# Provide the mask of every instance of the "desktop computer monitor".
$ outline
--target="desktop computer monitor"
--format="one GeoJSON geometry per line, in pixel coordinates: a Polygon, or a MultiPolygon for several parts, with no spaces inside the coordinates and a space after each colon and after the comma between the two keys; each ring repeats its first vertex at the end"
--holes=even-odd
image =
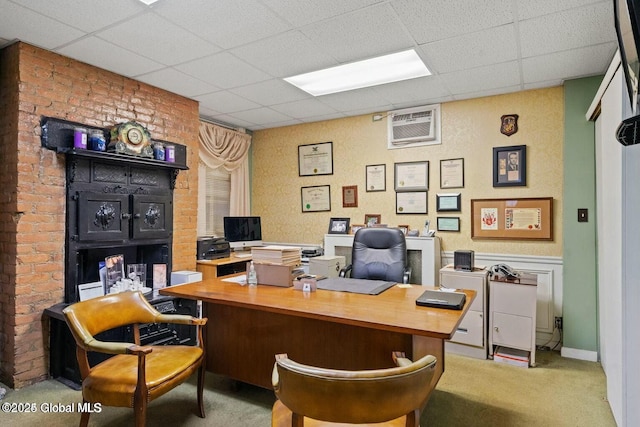
{"type": "Polygon", "coordinates": [[[230,216],[223,218],[224,235],[225,239],[229,242],[231,249],[237,250],[248,249],[254,246],[262,246],[261,219],[257,216],[230,216]]]}

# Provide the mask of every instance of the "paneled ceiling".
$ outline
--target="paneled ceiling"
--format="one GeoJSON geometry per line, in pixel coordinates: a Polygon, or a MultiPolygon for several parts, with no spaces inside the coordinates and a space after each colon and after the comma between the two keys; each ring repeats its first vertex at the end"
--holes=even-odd
{"type": "Polygon", "coordinates": [[[161,0],[149,7],[135,0],[0,0],[0,47],[20,40],[199,101],[201,117],[238,127],[255,130],[519,91],[561,85],[564,80],[603,74],[617,48],[611,0],[214,0],[161,0]],[[432,71],[432,76],[319,97],[314,97],[282,81],[283,77],[399,51],[414,48],[432,71]]]}

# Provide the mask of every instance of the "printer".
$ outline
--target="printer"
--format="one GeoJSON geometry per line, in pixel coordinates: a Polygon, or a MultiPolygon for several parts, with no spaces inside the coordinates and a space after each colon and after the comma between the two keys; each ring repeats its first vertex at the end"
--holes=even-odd
{"type": "Polygon", "coordinates": [[[197,237],[197,260],[209,260],[228,257],[230,256],[230,244],[222,237],[197,237]]]}

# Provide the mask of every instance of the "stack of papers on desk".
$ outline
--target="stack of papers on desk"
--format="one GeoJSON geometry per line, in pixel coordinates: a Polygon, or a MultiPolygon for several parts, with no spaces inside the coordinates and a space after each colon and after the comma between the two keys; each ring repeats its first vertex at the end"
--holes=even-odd
{"type": "Polygon", "coordinates": [[[251,254],[252,259],[255,263],[272,264],[295,266],[299,265],[301,262],[301,247],[270,245],[270,246],[256,247],[252,247],[251,254]]]}

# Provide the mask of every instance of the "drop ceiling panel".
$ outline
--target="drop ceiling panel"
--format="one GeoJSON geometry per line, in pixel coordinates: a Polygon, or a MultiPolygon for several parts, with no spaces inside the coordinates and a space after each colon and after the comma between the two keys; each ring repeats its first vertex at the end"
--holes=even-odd
{"type": "Polygon", "coordinates": [[[188,0],[190,1],[164,1],[158,5],[156,12],[171,21],[199,35],[203,38],[223,48],[228,49],[268,37],[291,29],[291,25],[278,16],[260,2],[255,0],[226,0],[204,1],[188,0]]]}
{"type": "Polygon", "coordinates": [[[441,78],[446,87],[456,96],[468,93],[476,92],[480,89],[492,90],[499,88],[504,88],[520,84],[520,75],[518,61],[512,61],[507,63],[493,65],[454,72],[442,75],[441,78]]]}
{"type": "Polygon", "coordinates": [[[598,3],[580,9],[562,12],[521,22],[520,26],[522,57],[525,58],[555,52],[583,47],[589,45],[616,41],[613,19],[603,21],[602,16],[613,16],[612,3],[598,3]],[[589,28],[589,31],[580,31],[585,28],[589,28]]]}
{"type": "Polygon", "coordinates": [[[61,54],[85,62],[89,64],[127,76],[134,76],[163,68],[163,65],[143,57],[120,47],[114,45],[96,37],[88,37],[80,39],[76,42],[69,44],[57,51],[61,54]]]}
{"type": "Polygon", "coordinates": [[[268,106],[305,99],[311,97],[301,90],[280,79],[269,80],[228,90],[231,92],[244,98],[264,106],[268,106]]]}
{"type": "Polygon", "coordinates": [[[372,110],[376,110],[385,109],[390,103],[390,102],[381,97],[379,92],[378,92],[373,88],[363,88],[357,90],[352,93],[346,92],[326,95],[316,98],[321,102],[329,106],[337,111],[346,112],[365,109],[372,110]]]}
{"type": "Polygon", "coordinates": [[[336,113],[336,111],[327,105],[315,99],[309,99],[298,101],[272,106],[271,108],[290,117],[300,119],[317,116],[331,115],[336,113]]]}
{"type": "Polygon", "coordinates": [[[394,104],[402,104],[408,102],[415,103],[427,104],[432,102],[425,100],[438,99],[450,96],[451,94],[442,81],[440,76],[431,76],[412,79],[407,81],[399,82],[383,85],[373,88],[383,98],[394,104]]]}
{"type": "Polygon", "coordinates": [[[189,97],[193,97],[213,92],[219,91],[221,88],[211,84],[203,82],[172,68],[163,68],[163,69],[142,75],[137,77],[137,79],[144,82],[171,92],[185,95],[189,97]]]}
{"type": "Polygon", "coordinates": [[[433,72],[444,73],[509,61],[518,59],[518,48],[517,35],[513,24],[501,26],[435,42],[422,45],[420,50],[428,60],[433,72]]]}
{"type": "Polygon", "coordinates": [[[195,97],[203,106],[220,112],[221,113],[231,113],[244,110],[254,109],[260,107],[259,105],[227,91],[221,91],[195,97]]]}
{"type": "Polygon", "coordinates": [[[551,53],[546,55],[523,59],[522,64],[524,83],[532,83],[550,80],[559,80],[568,75],[580,75],[581,72],[585,76],[596,74],[600,70],[609,63],[617,48],[616,43],[609,43],[580,49],[576,49],[566,52],[551,53]]]}
{"type": "Polygon", "coordinates": [[[153,14],[144,14],[130,20],[114,26],[98,33],[100,38],[166,65],[173,65],[211,54],[220,49],[181,28],[153,14]]]}
{"type": "Polygon", "coordinates": [[[305,26],[301,30],[307,37],[317,44],[323,46],[326,51],[340,62],[351,62],[383,54],[391,53],[413,47],[414,43],[405,31],[390,7],[386,3],[353,12],[325,21],[305,26]]]}
{"type": "Polygon", "coordinates": [[[282,17],[295,26],[301,26],[320,21],[337,16],[375,4],[383,2],[385,0],[351,0],[347,1],[341,0],[322,0],[321,7],[318,7],[318,0],[262,0],[262,2],[273,10],[282,17]]]}
{"type": "Polygon", "coordinates": [[[40,14],[5,0],[0,0],[0,36],[10,40],[15,39],[19,39],[41,47],[47,49],[52,49],[69,42],[84,35],[82,31],[40,14]]]}
{"type": "Polygon", "coordinates": [[[612,3],[608,0],[535,0],[516,0],[515,3],[518,16],[519,19],[524,20],[545,15],[556,13],[563,11],[577,8],[594,3],[612,3]]]}
{"type": "Polygon", "coordinates": [[[293,118],[267,107],[264,107],[256,109],[233,113],[234,117],[254,124],[261,125],[272,123],[279,123],[293,120],[293,118]]]}
{"type": "Polygon", "coordinates": [[[174,67],[185,73],[201,80],[225,89],[246,85],[262,81],[269,80],[272,76],[250,65],[227,52],[216,54],[174,67]]]}
{"type": "Polygon", "coordinates": [[[283,78],[324,68],[338,65],[337,61],[323,50],[320,45],[314,43],[300,32],[296,30],[287,32],[232,49],[231,53],[273,76],[283,78]]]}
{"type": "Polygon", "coordinates": [[[144,4],[138,1],[124,0],[64,0],[64,5],[61,5],[59,1],[43,0],[14,0],[14,3],[18,3],[36,12],[79,29],[88,33],[113,25],[118,22],[125,20],[135,15],[150,10],[144,4]]]}
{"type": "Polygon", "coordinates": [[[436,1],[412,0],[396,0],[392,5],[408,30],[418,44],[427,43],[506,24],[513,22],[512,5],[511,0],[478,1],[460,0],[436,1]]]}

